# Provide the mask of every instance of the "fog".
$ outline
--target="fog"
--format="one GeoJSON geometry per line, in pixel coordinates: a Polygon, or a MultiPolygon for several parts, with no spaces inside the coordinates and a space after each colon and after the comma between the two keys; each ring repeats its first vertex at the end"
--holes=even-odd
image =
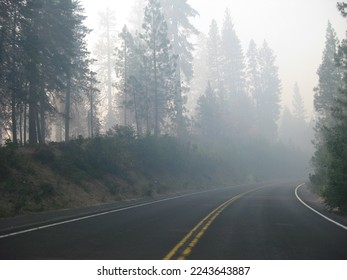
{"type": "MultiPolygon", "coordinates": [[[[282,107],[287,106],[292,109],[293,86],[297,82],[303,96],[308,120],[314,115],[313,102],[313,88],[318,84],[317,70],[321,62],[325,39],[325,33],[328,21],[330,21],[340,39],[344,39],[346,22],[340,15],[336,8],[336,0],[294,0],[290,1],[278,0],[251,0],[247,1],[239,0],[222,0],[208,1],[188,0],[189,4],[199,12],[200,16],[191,21],[201,33],[207,34],[211,20],[215,19],[221,27],[225,10],[229,7],[237,35],[240,39],[245,54],[250,40],[254,39],[257,44],[261,45],[264,39],[268,42],[276,55],[282,87],[282,107]]],[[[92,0],[82,0],[81,2],[84,7],[87,18],[86,25],[93,30],[89,37],[89,46],[92,51],[100,26],[98,22],[98,13],[108,7],[115,11],[116,24],[115,29],[120,31],[124,24],[130,25],[133,21],[132,11],[136,0],[123,1],[103,0],[96,1],[92,0]]]]}
{"type": "MultiPolygon", "coordinates": [[[[328,0],[205,0],[7,0],[0,3],[0,259],[174,259],[337,259],[346,257],[346,236],[334,226],[347,227],[329,218],[347,214],[347,115],[347,41],[346,34],[347,4],[328,0]],[[336,225],[323,224],[323,220],[313,218],[298,201],[336,225]]],[[[202,267],[198,274],[193,266],[191,275],[247,275],[249,267],[202,267]]],[[[97,275],[116,275],[115,270],[97,269],[97,275]]]]}
{"type": "Polygon", "coordinates": [[[5,144],[6,139],[22,145],[55,142],[68,142],[73,139],[117,136],[139,140],[148,137],[161,138],[165,144],[166,136],[172,137],[183,146],[181,151],[192,149],[199,159],[198,147],[211,160],[227,161],[241,181],[246,178],[270,176],[274,167],[284,170],[295,169],[308,171],[310,159],[314,151],[312,144],[316,114],[313,107],[314,89],[319,83],[317,71],[322,63],[328,27],[332,38],[330,65],[326,73],[337,71],[334,58],[339,42],[345,38],[345,21],[338,11],[334,0],[304,1],[252,0],[248,1],[146,0],[114,1],[109,0],[49,1],[37,7],[34,1],[2,2],[0,57],[3,66],[0,70],[1,124],[0,143],[5,144]],[[268,161],[261,167],[260,159],[268,161]],[[276,163],[285,162],[282,167],[276,163]]]}
{"type": "MultiPolygon", "coordinates": [[[[312,140],[314,136],[313,130],[315,114],[313,105],[314,93],[313,88],[317,86],[318,80],[317,70],[322,60],[327,26],[330,21],[340,41],[345,35],[345,21],[338,12],[335,1],[325,0],[316,1],[312,0],[301,1],[297,0],[290,1],[266,0],[261,1],[255,0],[246,1],[240,0],[231,1],[225,0],[206,1],[188,0],[188,4],[200,14],[196,16],[192,16],[188,19],[201,33],[197,36],[190,36],[189,40],[194,44],[193,57],[193,77],[187,85],[189,89],[185,94],[187,100],[185,104],[186,115],[195,120],[198,116],[197,106],[200,96],[204,94],[209,77],[207,61],[206,43],[212,20],[215,20],[221,33],[226,9],[229,9],[233,27],[237,37],[240,41],[243,55],[245,60],[250,41],[253,40],[259,50],[265,41],[274,54],[274,66],[278,67],[280,112],[276,123],[277,127],[277,135],[282,142],[305,151],[308,163],[313,152],[312,140]],[[295,90],[298,94],[302,107],[301,122],[295,118],[296,110],[295,90]]],[[[105,31],[105,24],[100,23],[100,14],[108,9],[113,11],[113,21],[110,31],[113,41],[111,45],[114,49],[119,43],[118,35],[125,24],[132,33],[142,32],[141,27],[143,20],[144,1],[122,1],[102,0],[98,1],[88,0],[82,0],[81,4],[85,7],[86,25],[93,30],[88,37],[88,45],[92,55],[100,60],[100,51],[96,46],[105,31]]],[[[107,129],[107,109],[111,93],[116,97],[120,95],[115,88],[103,88],[103,77],[99,75],[101,94],[101,114],[105,120],[107,129]]],[[[113,70],[112,77],[112,84],[116,83],[119,78],[113,70]]],[[[118,123],[123,123],[122,117],[118,117],[118,123]]],[[[215,130],[207,133],[218,134],[215,130]]]]}

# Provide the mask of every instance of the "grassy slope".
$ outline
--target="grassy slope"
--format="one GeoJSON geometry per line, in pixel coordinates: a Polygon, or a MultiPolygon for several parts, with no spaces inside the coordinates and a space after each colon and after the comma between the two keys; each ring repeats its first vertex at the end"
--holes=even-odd
{"type": "Polygon", "coordinates": [[[184,142],[168,136],[136,138],[132,130],[125,127],[117,127],[106,135],[90,139],[78,139],[65,143],[50,143],[49,145],[32,147],[28,146],[19,148],[10,143],[0,149],[0,216],[11,216],[30,212],[87,206],[119,200],[187,191],[215,186],[222,186],[249,181],[259,181],[275,178],[293,176],[297,178],[305,167],[305,159],[300,151],[286,147],[280,143],[270,143],[257,139],[242,141],[235,139],[217,143],[184,142]]]}
{"type": "Polygon", "coordinates": [[[17,148],[11,145],[1,148],[0,183],[0,216],[11,216],[30,212],[86,206],[109,202],[117,200],[185,191],[192,189],[201,189],[214,184],[224,185],[231,182],[231,178],[226,178],[228,173],[211,168],[215,162],[212,158],[208,158],[191,145],[187,144],[181,144],[171,137],[135,139],[132,135],[121,135],[117,134],[90,140],[80,139],[65,143],[52,143],[46,146],[28,147],[17,148]]]}

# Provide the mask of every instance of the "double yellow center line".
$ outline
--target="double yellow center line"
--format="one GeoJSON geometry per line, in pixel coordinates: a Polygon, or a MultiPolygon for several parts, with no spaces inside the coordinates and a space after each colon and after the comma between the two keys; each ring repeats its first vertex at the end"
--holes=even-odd
{"type": "Polygon", "coordinates": [[[171,259],[183,260],[187,258],[191,253],[194,247],[196,246],[200,239],[212,223],[223,211],[226,208],[232,203],[243,196],[251,192],[258,190],[258,188],[234,196],[220,205],[206,216],[174,247],[164,258],[164,260],[173,260],[171,259]]]}

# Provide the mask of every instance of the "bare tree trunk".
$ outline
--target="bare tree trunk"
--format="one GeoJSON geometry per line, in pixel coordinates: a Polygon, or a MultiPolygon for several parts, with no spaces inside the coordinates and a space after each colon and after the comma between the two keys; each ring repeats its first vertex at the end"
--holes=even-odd
{"type": "Polygon", "coordinates": [[[25,101],[24,106],[24,122],[23,129],[24,139],[23,141],[25,146],[27,142],[27,104],[25,101]]]}
{"type": "Polygon", "coordinates": [[[19,137],[20,141],[20,145],[23,146],[23,103],[20,103],[19,121],[19,127],[20,139],[19,137]]]}
{"type": "Polygon", "coordinates": [[[37,132],[38,140],[39,144],[43,144],[42,133],[41,134],[40,122],[39,113],[37,109],[36,112],[36,118],[37,132]]]}
{"type": "Polygon", "coordinates": [[[145,96],[146,112],[145,111],[146,125],[146,134],[149,135],[151,134],[151,129],[150,112],[150,100],[148,87],[148,83],[146,82],[145,96]]]}
{"type": "Polygon", "coordinates": [[[124,126],[126,126],[128,125],[127,116],[127,47],[126,40],[124,40],[125,45],[124,48],[124,86],[123,90],[124,94],[124,126]]]}
{"type": "MultiPolygon", "coordinates": [[[[159,136],[160,132],[159,107],[159,99],[157,75],[157,63],[156,38],[156,34],[157,33],[153,32],[153,55],[154,75],[154,93],[155,101],[154,99],[155,119],[155,123],[154,132],[155,136],[159,136]]],[[[155,19],[154,11],[152,17],[154,21],[154,17],[155,19]]],[[[154,27],[154,22],[153,25],[154,27]]]]}
{"type": "Polygon", "coordinates": [[[65,141],[68,142],[70,138],[70,127],[71,101],[71,65],[67,66],[69,67],[67,71],[67,84],[66,91],[65,110],[65,141]]]}
{"type": "Polygon", "coordinates": [[[42,141],[39,143],[45,143],[46,129],[45,114],[45,110],[44,106],[45,106],[44,98],[45,92],[44,94],[44,89],[41,89],[40,100],[40,127],[41,127],[39,139],[42,141]]]}
{"type": "Polygon", "coordinates": [[[177,134],[178,138],[182,138],[185,129],[184,125],[183,110],[183,100],[182,96],[181,77],[180,65],[179,46],[178,30],[177,21],[176,21],[172,23],[173,33],[173,50],[175,55],[177,55],[176,67],[175,72],[175,105],[177,114],[176,117],[176,124],[177,134]]]}
{"type": "Polygon", "coordinates": [[[112,70],[111,61],[111,55],[112,49],[111,51],[110,34],[110,18],[109,11],[107,8],[107,24],[106,28],[107,36],[107,88],[108,92],[107,99],[108,97],[107,114],[107,129],[111,128],[113,126],[113,122],[112,101],[112,87],[111,68],[112,70]]]}
{"type": "MultiPolygon", "coordinates": [[[[16,120],[17,114],[16,106],[17,100],[16,91],[18,90],[17,85],[18,84],[16,76],[17,71],[16,70],[15,59],[13,56],[11,59],[11,68],[12,73],[11,77],[12,79],[11,83],[12,83],[11,105],[11,110],[12,132],[12,139],[13,143],[17,144],[18,141],[17,136],[17,118],[16,120]]],[[[17,8],[18,7],[14,6],[13,16],[12,37],[12,48],[15,49],[16,42],[17,22],[17,8]]]]}
{"type": "Polygon", "coordinates": [[[11,112],[12,130],[12,139],[13,143],[17,144],[18,140],[17,139],[17,120],[16,116],[17,112],[16,107],[17,100],[16,95],[16,88],[12,89],[11,104],[11,112]]]}
{"type": "MultiPolygon", "coordinates": [[[[35,82],[33,80],[30,82],[29,91],[29,144],[34,145],[32,144],[37,144],[37,128],[36,123],[37,111],[36,92],[35,82]]],[[[33,73],[32,76],[34,75],[33,73]]]]}
{"type": "Polygon", "coordinates": [[[94,103],[93,96],[93,92],[91,88],[90,97],[90,137],[93,138],[94,138],[94,132],[93,128],[94,120],[93,103],[94,103]]]}

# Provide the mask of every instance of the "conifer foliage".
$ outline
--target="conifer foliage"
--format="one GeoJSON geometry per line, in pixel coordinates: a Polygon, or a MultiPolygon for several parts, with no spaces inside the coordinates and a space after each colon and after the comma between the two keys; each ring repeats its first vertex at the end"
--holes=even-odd
{"type": "MultiPolygon", "coordinates": [[[[329,21],[326,33],[326,40],[322,63],[318,69],[319,83],[315,90],[315,108],[318,116],[316,126],[316,134],[315,141],[316,151],[312,160],[315,172],[311,177],[311,181],[315,184],[321,186],[321,193],[330,207],[337,208],[343,213],[347,213],[347,110],[347,43],[346,39],[339,43],[334,30],[329,21]]],[[[346,17],[346,4],[339,3],[338,8],[343,16],[346,17]]]]}
{"type": "Polygon", "coordinates": [[[61,133],[65,128],[65,140],[70,139],[70,126],[73,111],[72,106],[77,99],[87,97],[84,93],[90,61],[86,47],[85,38],[89,31],[83,24],[83,10],[78,1],[66,0],[49,1],[45,0],[28,0],[26,1],[1,1],[1,7],[0,26],[1,41],[0,45],[1,69],[1,78],[0,91],[3,95],[5,102],[1,111],[3,115],[10,114],[12,119],[5,126],[11,126],[12,139],[15,144],[18,140],[22,143],[29,142],[30,144],[43,143],[50,134],[50,122],[63,118],[66,122],[63,126],[59,120],[55,123],[61,127],[61,133]]]}
{"type": "MultiPolygon", "coordinates": [[[[207,68],[208,84],[207,89],[198,102],[198,109],[197,123],[200,131],[208,131],[207,126],[211,125],[211,116],[215,116],[214,127],[223,132],[224,137],[241,140],[256,135],[262,138],[274,140],[277,136],[277,123],[280,112],[281,87],[274,53],[265,41],[259,50],[253,40],[250,43],[246,60],[232,21],[230,11],[226,10],[222,28],[220,33],[216,20],[212,20],[209,31],[206,48],[207,58],[207,68]],[[213,110],[213,113],[206,110],[213,110]]],[[[220,137],[218,133],[210,136],[220,137]]]]}

